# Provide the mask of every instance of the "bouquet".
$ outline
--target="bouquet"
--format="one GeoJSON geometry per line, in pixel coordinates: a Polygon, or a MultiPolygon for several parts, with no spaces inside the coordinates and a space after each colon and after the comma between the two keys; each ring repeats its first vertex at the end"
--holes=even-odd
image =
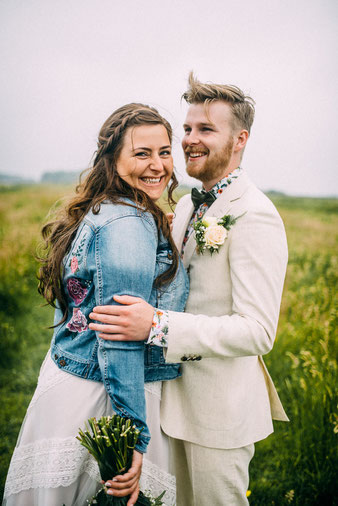
{"type": "MultiPolygon", "coordinates": [[[[79,430],[79,436],[76,437],[80,442],[89,452],[94,457],[98,464],[102,480],[105,482],[118,475],[125,474],[130,468],[132,461],[134,449],[141,431],[136,428],[129,419],[115,415],[111,417],[102,416],[98,421],[94,418],[89,418],[85,431],[79,430]]],[[[130,496],[122,497],[117,497],[106,494],[106,489],[104,486],[92,499],[89,503],[90,505],[113,506],[125,506],[130,496]]],[[[149,498],[140,491],[137,501],[134,506],[160,506],[163,504],[161,500],[165,492],[155,499],[149,498]]]]}

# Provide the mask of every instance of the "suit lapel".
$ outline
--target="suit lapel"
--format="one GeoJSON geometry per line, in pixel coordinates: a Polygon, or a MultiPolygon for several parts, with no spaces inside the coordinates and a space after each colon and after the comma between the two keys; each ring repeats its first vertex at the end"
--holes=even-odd
{"type": "Polygon", "coordinates": [[[180,211],[176,216],[174,220],[174,223],[172,235],[175,243],[179,252],[181,251],[184,237],[190,220],[194,209],[190,196],[186,196],[185,200],[184,204],[180,211]]]}
{"type": "Polygon", "coordinates": [[[210,216],[221,217],[227,214],[230,214],[231,209],[234,203],[240,199],[247,189],[250,183],[250,181],[248,177],[245,173],[241,173],[239,177],[230,184],[223,192],[221,196],[217,198],[215,202],[210,206],[205,215],[210,216]]]}
{"type": "Polygon", "coordinates": [[[188,268],[192,256],[196,248],[196,243],[195,239],[194,232],[192,232],[185,246],[182,260],[185,268],[188,268]]]}
{"type": "MultiPolygon", "coordinates": [[[[239,177],[230,184],[208,209],[205,214],[205,216],[213,216],[219,218],[230,213],[232,207],[235,202],[240,199],[247,189],[251,182],[244,172],[239,177]]],[[[196,249],[196,243],[194,233],[192,233],[189,238],[184,248],[183,261],[184,267],[187,268],[196,249]]],[[[181,248],[185,232],[193,211],[193,206],[187,220],[180,245],[181,248]]]]}

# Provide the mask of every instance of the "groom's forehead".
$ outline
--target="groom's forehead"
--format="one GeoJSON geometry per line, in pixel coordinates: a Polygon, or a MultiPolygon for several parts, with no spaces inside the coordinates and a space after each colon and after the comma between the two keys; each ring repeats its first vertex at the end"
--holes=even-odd
{"type": "Polygon", "coordinates": [[[232,111],[230,106],[226,101],[219,101],[191,104],[188,108],[184,124],[191,124],[195,123],[208,124],[224,124],[229,122],[232,118],[232,111]]]}

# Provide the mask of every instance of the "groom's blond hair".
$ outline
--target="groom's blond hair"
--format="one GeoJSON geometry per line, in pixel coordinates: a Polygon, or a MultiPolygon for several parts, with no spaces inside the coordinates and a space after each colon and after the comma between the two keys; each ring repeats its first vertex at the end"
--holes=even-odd
{"type": "Polygon", "coordinates": [[[228,103],[231,108],[233,115],[233,129],[243,128],[250,133],[251,128],[254,118],[255,113],[254,100],[249,96],[244,94],[241,89],[236,86],[210,83],[202,83],[194,76],[193,72],[190,72],[188,81],[189,87],[187,91],[181,96],[188,104],[197,104],[202,103],[206,105],[218,100],[228,103]]]}

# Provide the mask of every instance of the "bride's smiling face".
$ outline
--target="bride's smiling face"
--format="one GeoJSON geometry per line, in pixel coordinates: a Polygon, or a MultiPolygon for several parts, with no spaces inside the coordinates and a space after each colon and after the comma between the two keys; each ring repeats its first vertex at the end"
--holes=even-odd
{"type": "Polygon", "coordinates": [[[124,137],[122,149],[115,166],[120,177],[133,187],[144,191],[154,201],[158,200],[161,196],[171,178],[173,170],[173,161],[170,142],[166,128],[162,124],[144,125],[128,128],[124,137]]]}

